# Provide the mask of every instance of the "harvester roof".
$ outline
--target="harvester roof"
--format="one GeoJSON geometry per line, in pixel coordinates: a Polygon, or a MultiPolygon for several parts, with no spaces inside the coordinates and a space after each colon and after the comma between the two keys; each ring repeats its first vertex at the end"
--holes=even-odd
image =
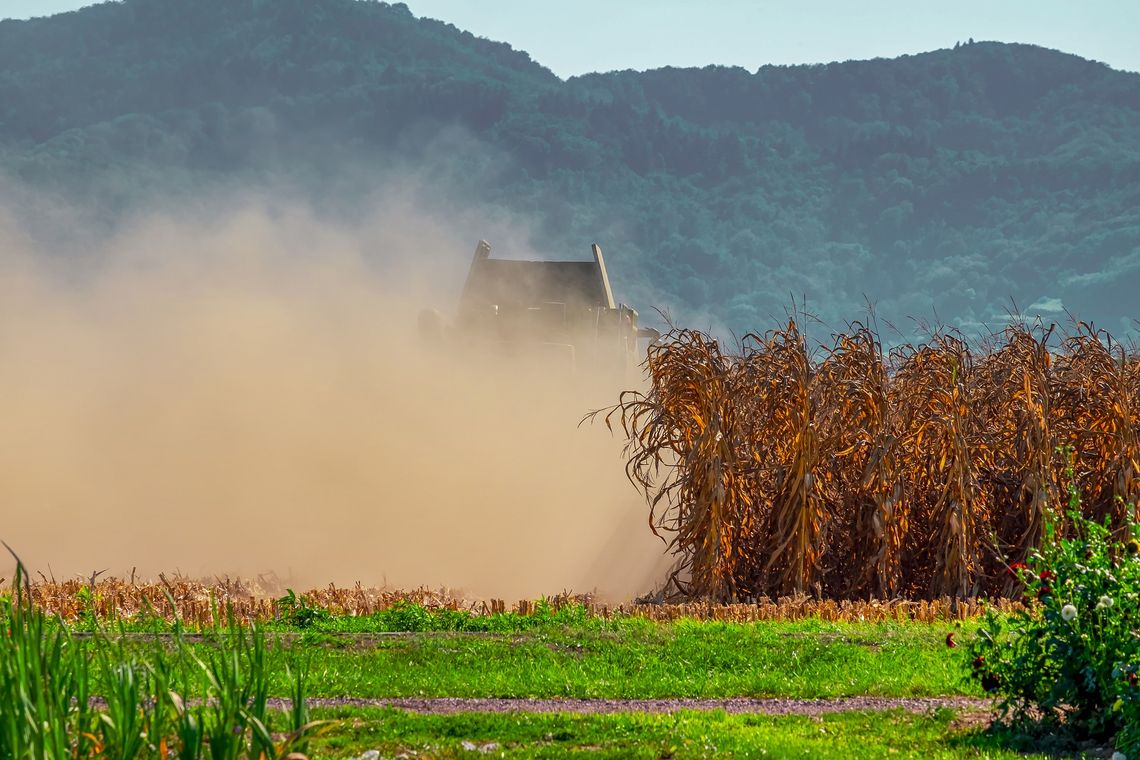
{"type": "Polygon", "coordinates": [[[479,309],[495,305],[504,308],[525,308],[551,302],[565,303],[569,306],[613,308],[614,303],[600,249],[594,245],[594,261],[550,261],[491,259],[489,246],[478,250],[472,262],[462,296],[461,305],[463,309],[479,309]]]}

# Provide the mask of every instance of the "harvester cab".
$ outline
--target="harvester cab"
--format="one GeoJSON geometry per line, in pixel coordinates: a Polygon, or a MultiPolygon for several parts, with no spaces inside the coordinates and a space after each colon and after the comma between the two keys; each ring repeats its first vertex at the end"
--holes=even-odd
{"type": "MultiPolygon", "coordinates": [[[[461,344],[479,346],[478,350],[521,359],[536,359],[569,373],[592,372],[626,378],[639,366],[644,354],[639,348],[639,339],[655,340],[660,334],[652,328],[639,328],[637,311],[626,305],[615,303],[600,245],[592,244],[592,261],[491,259],[491,246],[485,241],[478,242],[460,299],[456,324],[449,330],[461,344]]],[[[436,312],[421,314],[421,335],[429,341],[443,338],[444,326],[436,312]]]]}

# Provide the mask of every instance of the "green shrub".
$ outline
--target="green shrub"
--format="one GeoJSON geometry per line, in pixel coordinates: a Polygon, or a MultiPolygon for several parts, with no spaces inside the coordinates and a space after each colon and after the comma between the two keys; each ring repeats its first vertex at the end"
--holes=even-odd
{"type": "Polygon", "coordinates": [[[1103,525],[1083,519],[1073,510],[1071,536],[1052,541],[1051,528],[1044,548],[1031,555],[1026,564],[1016,563],[1009,570],[1024,583],[1027,608],[1011,616],[988,615],[969,649],[971,675],[984,689],[998,697],[1002,717],[1021,729],[1057,731],[1078,738],[1113,739],[1118,749],[1135,757],[1140,756],[1140,675],[1140,545],[1134,525],[1124,532],[1127,541],[1115,540],[1107,522],[1103,525]]]}

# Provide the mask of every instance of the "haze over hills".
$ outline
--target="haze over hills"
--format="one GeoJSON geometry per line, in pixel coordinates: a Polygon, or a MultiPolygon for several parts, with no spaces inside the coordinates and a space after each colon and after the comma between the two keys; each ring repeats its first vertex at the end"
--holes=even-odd
{"type": "Polygon", "coordinates": [[[534,250],[557,255],[585,253],[594,239],[604,244],[617,287],[644,312],[653,304],[670,308],[678,320],[736,330],[768,329],[794,295],[833,326],[862,315],[866,297],[890,321],[933,316],[969,328],[1000,324],[1013,301],[1026,312],[1063,320],[1065,308],[1121,334],[1132,329],[1140,267],[1140,76],[1040,47],[982,42],[896,59],[748,70],[717,67],[594,74],[562,81],[523,52],[411,14],[404,6],[351,0],[128,0],[38,20],[0,22],[0,169],[18,184],[92,205],[109,225],[126,211],[163,199],[188,199],[215,185],[290,188],[330,214],[368,214],[368,190],[415,176],[427,204],[503,211],[527,227],[534,250]]]}

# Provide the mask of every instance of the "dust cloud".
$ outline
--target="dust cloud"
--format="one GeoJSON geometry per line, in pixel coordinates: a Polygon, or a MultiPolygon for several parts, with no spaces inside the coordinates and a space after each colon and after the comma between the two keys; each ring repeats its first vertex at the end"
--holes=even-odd
{"type": "Polygon", "coordinates": [[[192,577],[276,575],[298,587],[335,583],[393,587],[446,586],[472,595],[514,599],[571,590],[622,600],[650,588],[661,574],[663,545],[647,529],[644,502],[625,478],[618,440],[601,425],[577,426],[584,411],[614,402],[617,388],[583,388],[556,373],[499,363],[468,347],[423,346],[416,332],[417,314],[426,306],[452,313],[474,242],[483,232],[390,204],[361,225],[330,224],[299,208],[256,200],[140,219],[79,255],[42,250],[12,218],[0,218],[0,532],[31,570],[61,578],[94,572],[145,577],[177,571],[192,577]]]}

